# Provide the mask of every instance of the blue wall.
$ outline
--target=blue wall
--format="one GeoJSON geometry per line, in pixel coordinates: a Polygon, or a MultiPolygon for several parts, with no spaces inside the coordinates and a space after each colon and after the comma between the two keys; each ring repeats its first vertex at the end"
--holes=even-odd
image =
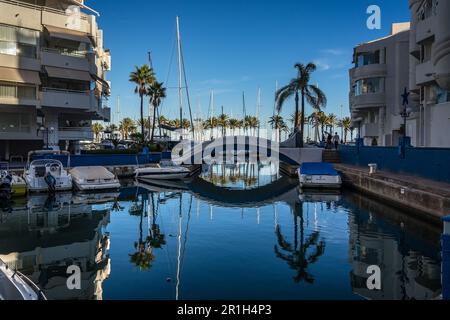
{"type": "MultiPolygon", "coordinates": [[[[142,165],[152,163],[159,163],[163,159],[171,159],[171,153],[164,152],[166,153],[155,153],[134,155],[124,154],[102,155],[70,155],[70,167],[97,166],[113,166],[142,165]]],[[[68,156],[62,155],[43,155],[41,156],[34,156],[32,160],[43,159],[53,159],[61,161],[64,166],[65,167],[69,166],[68,156]]]]}
{"type": "Polygon", "coordinates": [[[358,148],[354,146],[341,146],[339,150],[341,161],[342,163],[362,166],[366,167],[371,163],[376,163],[379,169],[389,171],[396,173],[403,173],[422,177],[444,182],[450,183],[450,149],[446,148],[406,148],[406,158],[401,160],[399,147],[360,147],[358,152],[358,148]]]}

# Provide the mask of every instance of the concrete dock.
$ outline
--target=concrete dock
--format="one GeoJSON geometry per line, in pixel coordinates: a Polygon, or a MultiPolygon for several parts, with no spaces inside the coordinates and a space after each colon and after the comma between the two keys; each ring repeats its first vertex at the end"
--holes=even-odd
{"type": "Polygon", "coordinates": [[[368,168],[343,164],[335,164],[335,168],[342,174],[344,185],[381,200],[388,203],[393,206],[407,211],[421,218],[426,218],[438,222],[450,213],[450,184],[438,182],[431,180],[404,174],[396,174],[385,171],[378,171],[371,175],[368,168]]]}

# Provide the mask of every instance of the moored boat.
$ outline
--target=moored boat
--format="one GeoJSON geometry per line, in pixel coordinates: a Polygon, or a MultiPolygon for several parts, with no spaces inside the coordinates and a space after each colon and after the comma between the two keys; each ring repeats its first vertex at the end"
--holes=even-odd
{"type": "Polygon", "coordinates": [[[299,180],[301,188],[310,188],[333,189],[338,189],[342,187],[342,179],[340,175],[334,168],[332,164],[326,163],[303,163],[298,170],[299,180]]]}
{"type": "Polygon", "coordinates": [[[108,190],[111,189],[119,189],[121,186],[120,182],[114,174],[109,171],[104,167],[98,166],[92,166],[88,167],[77,167],[70,170],[71,175],[75,186],[78,190],[83,191],[108,190]]]}
{"type": "Polygon", "coordinates": [[[19,272],[11,270],[4,262],[0,260],[0,300],[22,301],[26,301],[47,300],[43,292],[28,278],[19,272]]]}
{"type": "MultiPolygon", "coordinates": [[[[24,178],[16,174],[9,170],[9,165],[6,161],[5,163],[1,162],[0,165],[0,185],[8,189],[11,197],[18,197],[25,196],[27,192],[27,186],[24,178]]],[[[4,189],[1,186],[0,189],[4,189]]],[[[6,190],[5,191],[6,194],[6,190]]]]}
{"type": "Polygon", "coordinates": [[[148,167],[142,168],[136,170],[136,178],[143,181],[148,180],[150,181],[155,180],[180,180],[190,177],[191,171],[187,168],[182,166],[178,166],[171,163],[161,163],[161,164],[148,167]]]}

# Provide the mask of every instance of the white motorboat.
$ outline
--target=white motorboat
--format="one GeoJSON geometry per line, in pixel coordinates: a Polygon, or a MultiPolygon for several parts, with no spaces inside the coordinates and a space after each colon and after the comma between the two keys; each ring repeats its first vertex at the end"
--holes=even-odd
{"type": "Polygon", "coordinates": [[[121,186],[120,182],[114,174],[109,171],[104,167],[100,166],[93,166],[89,167],[77,167],[70,170],[71,175],[75,186],[78,190],[83,191],[108,190],[111,189],[119,189],[121,186]]]}
{"type": "Polygon", "coordinates": [[[72,190],[72,177],[63,167],[62,163],[59,160],[44,159],[32,161],[27,167],[24,177],[30,192],[43,192],[48,191],[52,192],[59,191],[65,191],[72,190]]]}
{"type": "Polygon", "coordinates": [[[342,179],[338,172],[334,168],[332,164],[326,163],[303,163],[298,170],[299,179],[301,188],[311,188],[334,189],[338,189],[342,187],[342,179]]]}
{"type": "Polygon", "coordinates": [[[32,281],[22,274],[20,272],[11,270],[7,265],[0,260],[0,300],[23,301],[28,301],[47,300],[44,294],[32,281]]]}
{"type": "Polygon", "coordinates": [[[189,177],[191,173],[190,169],[180,166],[178,166],[172,163],[168,162],[163,162],[159,165],[156,165],[138,169],[136,171],[136,178],[139,180],[147,181],[158,180],[181,180],[189,177]]]}

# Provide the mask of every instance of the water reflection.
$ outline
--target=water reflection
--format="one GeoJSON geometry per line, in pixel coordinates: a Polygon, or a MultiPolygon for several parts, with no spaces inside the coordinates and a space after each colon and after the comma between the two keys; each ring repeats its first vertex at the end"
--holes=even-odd
{"type": "Polygon", "coordinates": [[[15,203],[8,215],[1,220],[0,229],[0,258],[10,267],[21,271],[41,287],[49,299],[102,299],[102,282],[109,277],[110,270],[110,260],[108,255],[109,243],[109,234],[102,232],[109,222],[109,210],[94,210],[92,205],[81,203],[73,203],[71,194],[59,194],[54,197],[48,197],[43,195],[31,197],[27,200],[20,200],[15,203]],[[66,271],[69,265],[78,265],[81,270],[81,291],[69,291],[66,286],[67,276],[66,271]]]}
{"type": "Polygon", "coordinates": [[[29,276],[42,287],[50,299],[353,299],[434,299],[441,293],[440,269],[439,228],[419,221],[406,214],[354,193],[301,193],[295,180],[279,176],[272,166],[216,166],[210,170],[206,168],[201,176],[186,183],[174,182],[137,184],[133,181],[125,182],[120,193],[98,194],[59,194],[55,197],[35,196],[4,205],[0,211],[0,259],[29,276]],[[67,266],[78,264],[82,271],[82,291],[71,291],[66,288],[67,266]],[[379,265],[382,271],[382,291],[367,290],[367,268],[371,265],[379,265]]]}

